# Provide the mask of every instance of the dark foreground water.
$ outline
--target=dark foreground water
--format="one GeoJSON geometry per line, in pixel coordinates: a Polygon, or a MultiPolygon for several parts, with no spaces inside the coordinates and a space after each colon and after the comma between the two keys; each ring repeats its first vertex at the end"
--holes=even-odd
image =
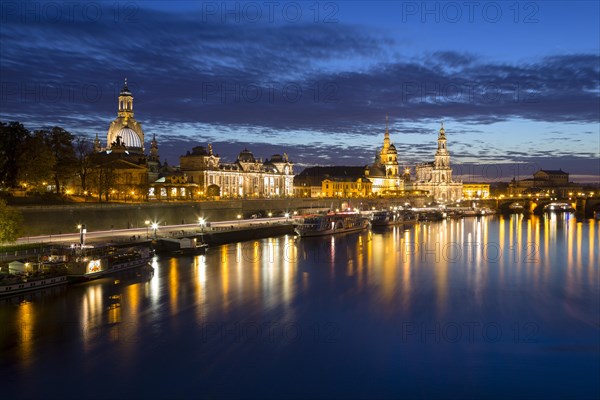
{"type": "Polygon", "coordinates": [[[592,220],[577,222],[567,214],[544,218],[496,217],[466,219],[334,237],[306,238],[283,237],[212,248],[206,256],[155,259],[153,274],[135,271],[113,278],[53,290],[46,293],[0,301],[0,392],[3,398],[239,398],[599,398],[600,394],[600,354],[599,223],[592,220]]]}

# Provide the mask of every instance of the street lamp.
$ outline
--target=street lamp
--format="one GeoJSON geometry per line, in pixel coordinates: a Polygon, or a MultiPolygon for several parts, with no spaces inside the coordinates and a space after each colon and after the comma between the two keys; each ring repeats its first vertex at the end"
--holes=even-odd
{"type": "Polygon", "coordinates": [[[158,223],[154,222],[153,222],[151,226],[153,230],[154,234],[154,238],[158,237],[157,236],[158,223]]]}
{"type": "Polygon", "coordinates": [[[80,237],[80,246],[83,248],[85,244],[85,235],[87,230],[85,224],[78,224],[77,227],[79,229],[80,237]]]}
{"type": "Polygon", "coordinates": [[[200,226],[200,227],[202,234],[204,229],[205,223],[206,223],[204,218],[203,217],[199,217],[198,222],[200,226]]]}
{"type": "Polygon", "coordinates": [[[149,239],[149,228],[150,222],[149,220],[145,220],[145,222],[144,222],[146,226],[147,232],[146,239],[149,239]]]}

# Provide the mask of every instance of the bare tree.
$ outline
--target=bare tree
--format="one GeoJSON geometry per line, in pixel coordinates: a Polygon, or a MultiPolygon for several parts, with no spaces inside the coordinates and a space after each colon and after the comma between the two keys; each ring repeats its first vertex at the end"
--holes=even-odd
{"type": "Polygon", "coordinates": [[[92,167],[92,161],[90,156],[93,152],[93,147],[91,141],[87,137],[83,136],[77,136],[75,139],[74,146],[75,154],[77,161],[77,172],[79,176],[81,184],[81,190],[84,192],[88,190],[88,184],[87,179],[92,167]]]}

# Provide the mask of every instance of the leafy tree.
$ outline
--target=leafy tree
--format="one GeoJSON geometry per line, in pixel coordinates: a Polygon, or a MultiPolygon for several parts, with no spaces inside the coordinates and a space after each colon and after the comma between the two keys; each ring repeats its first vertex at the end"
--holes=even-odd
{"type": "Polygon", "coordinates": [[[19,236],[21,230],[22,222],[22,217],[20,213],[15,209],[11,207],[7,206],[7,204],[4,200],[0,199],[0,243],[10,243],[15,241],[19,236]]]}
{"type": "Polygon", "coordinates": [[[4,123],[0,121],[0,186],[7,187],[13,187],[17,186],[19,164],[18,162],[23,143],[30,137],[30,133],[21,123],[17,122],[4,123]]]}
{"type": "Polygon", "coordinates": [[[43,182],[49,182],[53,177],[53,170],[55,169],[56,161],[55,157],[48,145],[47,140],[46,131],[42,130],[38,130],[32,135],[26,138],[23,144],[18,160],[18,179],[27,183],[35,188],[39,188],[43,182]]]}

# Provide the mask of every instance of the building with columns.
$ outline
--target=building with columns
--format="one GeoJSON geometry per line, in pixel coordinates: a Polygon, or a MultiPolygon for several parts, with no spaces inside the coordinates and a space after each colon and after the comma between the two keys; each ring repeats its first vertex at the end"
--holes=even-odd
{"type": "Polygon", "coordinates": [[[277,154],[265,160],[255,158],[252,152],[246,149],[240,152],[236,160],[230,163],[222,162],[218,154],[214,153],[210,143],[207,147],[201,146],[195,147],[185,155],[180,157],[180,171],[186,175],[188,183],[198,185],[198,191],[202,196],[215,197],[241,198],[250,197],[288,197],[293,195],[293,164],[285,153],[281,155],[277,154]]]}

